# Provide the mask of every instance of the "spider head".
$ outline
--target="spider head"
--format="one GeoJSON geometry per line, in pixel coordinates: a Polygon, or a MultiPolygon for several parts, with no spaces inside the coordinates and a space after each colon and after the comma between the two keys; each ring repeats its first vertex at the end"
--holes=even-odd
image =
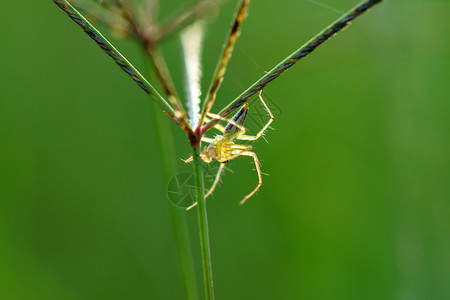
{"type": "Polygon", "coordinates": [[[208,146],[207,145],[199,155],[202,160],[207,163],[211,163],[212,159],[212,157],[210,153],[211,150],[209,149],[210,147],[208,146]]]}

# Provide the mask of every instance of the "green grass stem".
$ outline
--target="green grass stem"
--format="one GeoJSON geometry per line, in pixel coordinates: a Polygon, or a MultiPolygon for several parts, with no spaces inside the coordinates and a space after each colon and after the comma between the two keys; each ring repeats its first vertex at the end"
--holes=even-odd
{"type": "Polygon", "coordinates": [[[202,266],[204,282],[205,296],[205,300],[213,300],[214,298],[213,280],[210,245],[206,201],[204,197],[204,179],[202,165],[202,161],[199,156],[201,149],[199,146],[193,146],[193,168],[196,186],[196,199],[198,203],[197,207],[198,209],[198,216],[200,239],[202,262],[202,266]]]}

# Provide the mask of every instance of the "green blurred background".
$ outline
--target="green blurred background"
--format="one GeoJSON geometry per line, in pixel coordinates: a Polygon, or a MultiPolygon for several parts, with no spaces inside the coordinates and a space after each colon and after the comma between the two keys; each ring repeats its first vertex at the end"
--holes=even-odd
{"type": "MultiPolygon", "coordinates": [[[[450,299],[450,118],[450,2],[446,0],[400,0],[383,2],[264,89],[272,107],[278,108],[273,130],[267,133],[268,144],[261,140],[254,144],[266,175],[260,192],[240,208],[237,203],[257,182],[250,158],[239,158],[227,165],[230,169],[208,204],[216,299],[450,299]]],[[[145,94],[51,1],[5,1],[1,2],[0,161],[0,299],[184,299],[167,201],[167,183],[163,179],[150,106],[145,94]]],[[[214,111],[221,108],[274,65],[354,5],[356,0],[327,1],[254,0],[214,111]]],[[[237,1],[228,1],[217,16],[210,21],[204,46],[204,89],[208,83],[237,1]]],[[[166,55],[179,89],[183,86],[179,40],[175,38],[165,44],[166,55]]],[[[187,139],[179,129],[171,125],[175,140],[179,172],[192,171],[179,159],[190,156],[187,139]]],[[[187,213],[198,275],[201,276],[196,210],[187,213]]],[[[136,66],[144,66],[139,48],[128,40],[114,42],[136,66]]],[[[184,6],[187,1],[163,0],[161,15],[169,15],[184,6]]]]}

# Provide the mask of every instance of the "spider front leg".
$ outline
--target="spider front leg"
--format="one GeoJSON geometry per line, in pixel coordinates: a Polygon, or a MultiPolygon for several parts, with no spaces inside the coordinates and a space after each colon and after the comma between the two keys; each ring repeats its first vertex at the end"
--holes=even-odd
{"type": "MultiPolygon", "coordinates": [[[[245,127],[239,124],[235,121],[232,119],[225,118],[217,114],[209,113],[208,112],[208,116],[209,116],[213,119],[217,120],[224,121],[237,127],[241,135],[245,134],[246,130],[245,127]]],[[[222,129],[221,130],[224,134],[226,129],[220,125],[219,125],[222,129]]],[[[217,126],[217,125],[218,124],[214,125],[217,126]]]]}
{"type": "Polygon", "coordinates": [[[254,152],[248,151],[247,151],[240,152],[240,155],[249,156],[253,157],[256,168],[257,173],[258,177],[258,183],[257,185],[251,193],[244,197],[244,199],[240,201],[240,205],[244,204],[249,198],[250,198],[258,191],[262,184],[262,175],[259,163],[259,161],[256,154],[254,152]]]}
{"type": "MultiPolygon", "coordinates": [[[[215,127],[214,128],[218,130],[222,133],[226,132],[225,131],[225,127],[221,126],[223,125],[217,124],[213,126],[215,127]]],[[[210,120],[210,119],[205,116],[204,119],[207,124],[210,120]]],[[[208,115],[211,115],[211,113],[208,113],[208,115]]]]}
{"type": "Polygon", "coordinates": [[[254,136],[246,135],[242,135],[237,138],[240,140],[244,140],[253,141],[259,139],[269,127],[272,122],[273,122],[274,118],[274,117],[271,111],[270,110],[262,97],[262,89],[259,94],[259,98],[264,106],[266,110],[269,114],[270,118],[269,120],[263,128],[254,136]]]}

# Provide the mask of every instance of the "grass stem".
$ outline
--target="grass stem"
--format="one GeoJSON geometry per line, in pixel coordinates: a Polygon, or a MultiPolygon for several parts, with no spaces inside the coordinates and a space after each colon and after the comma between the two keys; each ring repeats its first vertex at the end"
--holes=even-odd
{"type": "Polygon", "coordinates": [[[202,162],[199,156],[201,149],[197,144],[193,148],[193,156],[194,160],[193,165],[196,187],[196,199],[198,203],[198,215],[200,239],[202,262],[202,267],[204,280],[205,298],[207,300],[214,300],[213,280],[211,260],[211,256],[207,212],[206,202],[204,196],[204,180],[202,166],[201,167],[202,162]]]}

